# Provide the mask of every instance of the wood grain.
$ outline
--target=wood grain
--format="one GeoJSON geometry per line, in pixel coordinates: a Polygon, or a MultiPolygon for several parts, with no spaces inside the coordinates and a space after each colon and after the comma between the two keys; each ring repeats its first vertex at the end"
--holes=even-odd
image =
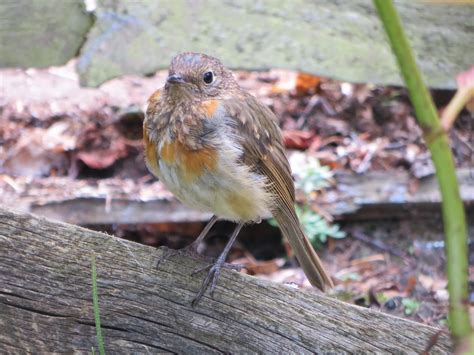
{"type": "MultiPolygon", "coordinates": [[[[438,330],[424,325],[389,316],[380,312],[353,306],[319,294],[315,291],[303,291],[229,271],[223,271],[214,299],[207,297],[194,309],[189,305],[200,284],[203,275],[190,276],[191,272],[203,263],[181,257],[172,258],[157,271],[154,266],[161,251],[78,227],[0,208],[0,353],[35,353],[68,352],[89,353],[96,346],[91,287],[91,255],[96,254],[97,264],[99,301],[105,346],[108,353],[296,353],[414,353],[421,353],[438,330]]],[[[432,351],[437,354],[450,352],[450,337],[443,333],[432,351]]]]}

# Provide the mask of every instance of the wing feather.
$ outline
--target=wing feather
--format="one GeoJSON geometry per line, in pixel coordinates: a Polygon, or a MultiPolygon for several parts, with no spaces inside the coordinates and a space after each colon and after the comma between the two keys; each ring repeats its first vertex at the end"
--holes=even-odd
{"type": "Polygon", "coordinates": [[[238,138],[244,150],[243,162],[253,169],[267,177],[275,193],[284,200],[285,204],[293,206],[295,199],[295,193],[293,180],[291,174],[291,169],[285,154],[282,135],[275,116],[271,110],[249,94],[244,93],[236,98],[228,99],[224,101],[225,111],[238,138]]]}

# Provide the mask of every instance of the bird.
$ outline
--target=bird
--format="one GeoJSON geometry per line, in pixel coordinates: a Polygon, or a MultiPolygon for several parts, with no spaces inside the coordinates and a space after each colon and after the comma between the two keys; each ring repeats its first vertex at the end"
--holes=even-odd
{"type": "MultiPolygon", "coordinates": [[[[215,262],[198,271],[209,270],[192,302],[194,306],[200,301],[209,287],[212,298],[222,269],[230,266],[224,262],[243,225],[258,222],[270,214],[275,218],[283,235],[287,239],[310,283],[323,291],[333,287],[332,280],[304,232],[295,211],[295,190],[290,166],[286,155],[281,131],[276,117],[272,111],[252,95],[240,87],[230,70],[225,67],[219,59],[205,54],[190,52],[183,52],[172,59],[164,87],[155,91],[149,98],[143,125],[144,153],[147,168],[184,204],[199,211],[210,212],[213,216],[195,241],[181,251],[187,254],[197,253],[197,248],[214,225],[220,219],[235,222],[236,226],[224,249],[215,262]]],[[[164,258],[180,251],[170,251],[164,258]]]]}

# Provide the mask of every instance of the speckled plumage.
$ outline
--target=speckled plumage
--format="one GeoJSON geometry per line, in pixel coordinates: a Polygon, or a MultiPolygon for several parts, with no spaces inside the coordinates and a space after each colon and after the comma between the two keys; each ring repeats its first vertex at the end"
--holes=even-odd
{"type": "Polygon", "coordinates": [[[153,94],[150,98],[144,125],[145,153],[148,168],[185,204],[204,211],[209,211],[222,218],[238,222],[258,221],[269,212],[274,215],[311,282],[322,289],[333,284],[302,230],[294,210],[294,187],[289,164],[285,155],[282,137],[274,114],[256,99],[240,88],[230,72],[215,58],[195,53],[184,53],[174,58],[169,69],[170,78],[163,89],[153,94]],[[203,74],[212,72],[214,80],[210,84],[203,82],[203,74]]]}

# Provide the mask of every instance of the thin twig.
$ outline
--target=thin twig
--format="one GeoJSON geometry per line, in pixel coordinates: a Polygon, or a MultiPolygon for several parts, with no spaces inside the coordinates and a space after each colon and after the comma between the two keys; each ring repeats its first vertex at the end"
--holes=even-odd
{"type": "Polygon", "coordinates": [[[385,244],[379,240],[373,239],[369,237],[360,230],[358,229],[353,229],[350,234],[353,238],[371,246],[383,252],[385,252],[408,261],[409,259],[408,255],[399,250],[385,244]]]}

